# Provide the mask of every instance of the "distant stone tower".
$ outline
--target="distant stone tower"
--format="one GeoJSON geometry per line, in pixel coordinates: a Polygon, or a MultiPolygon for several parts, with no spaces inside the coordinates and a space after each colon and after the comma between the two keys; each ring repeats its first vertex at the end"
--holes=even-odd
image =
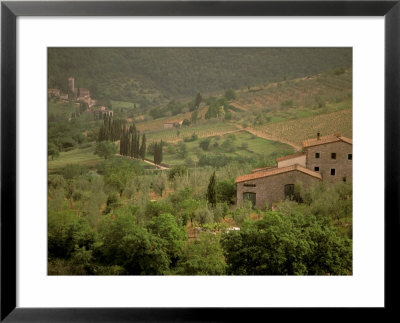
{"type": "Polygon", "coordinates": [[[74,78],[72,77],[71,76],[68,80],[68,85],[69,85],[68,87],[69,91],[74,92],[75,87],[74,84],[74,78]]]}
{"type": "Polygon", "coordinates": [[[77,92],[75,88],[74,82],[74,78],[72,77],[71,76],[68,80],[68,99],[71,100],[76,100],[77,92]]]}

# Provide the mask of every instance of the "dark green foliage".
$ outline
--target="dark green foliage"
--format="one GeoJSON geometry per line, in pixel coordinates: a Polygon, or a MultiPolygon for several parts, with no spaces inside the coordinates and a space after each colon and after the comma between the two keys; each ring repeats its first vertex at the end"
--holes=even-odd
{"type": "Polygon", "coordinates": [[[168,213],[163,213],[158,216],[153,218],[153,220],[148,223],[146,227],[152,234],[163,239],[164,244],[163,248],[167,253],[172,262],[175,263],[183,249],[184,248],[187,237],[185,228],[179,225],[178,224],[174,216],[168,213]]]}
{"type": "Polygon", "coordinates": [[[216,197],[218,202],[225,202],[229,204],[234,204],[235,199],[236,195],[236,186],[233,180],[224,180],[220,181],[217,181],[216,186],[216,197]]]}
{"type": "Polygon", "coordinates": [[[135,224],[135,217],[125,212],[110,216],[104,216],[99,227],[99,232],[101,244],[97,248],[97,256],[100,261],[110,265],[116,265],[124,268],[126,274],[133,275],[147,274],[148,275],[161,275],[169,268],[170,260],[167,252],[164,248],[166,242],[161,238],[148,232],[145,227],[135,224]]]}
{"type": "Polygon", "coordinates": [[[119,200],[118,195],[114,192],[108,196],[106,203],[106,207],[103,212],[103,214],[107,214],[111,212],[112,210],[117,208],[121,206],[122,205],[120,201],[119,200]]]}
{"type": "Polygon", "coordinates": [[[351,48],[293,48],[143,48],[50,48],[48,54],[49,88],[59,88],[67,92],[67,80],[72,74],[75,78],[77,87],[89,88],[92,96],[97,99],[110,97],[117,100],[142,103],[141,107],[148,102],[145,95],[135,94],[132,90],[132,85],[121,86],[121,81],[128,83],[132,78],[141,82],[145,88],[157,88],[163,93],[172,96],[191,96],[197,91],[202,93],[225,90],[231,88],[241,88],[250,84],[261,84],[284,79],[284,76],[289,74],[294,77],[317,74],[329,69],[345,66],[352,66],[352,53],[351,48]]]}
{"type": "Polygon", "coordinates": [[[319,220],[311,215],[298,210],[289,216],[276,212],[267,212],[262,220],[245,222],[240,231],[231,232],[223,235],[221,242],[226,258],[229,274],[241,275],[349,275],[352,271],[352,243],[350,239],[343,238],[335,227],[330,225],[328,221],[319,220]]]}
{"type": "Polygon", "coordinates": [[[179,275],[224,275],[226,270],[226,265],[224,261],[222,249],[216,236],[210,233],[202,233],[199,238],[189,243],[180,257],[175,273],[179,275]]]}
{"type": "Polygon", "coordinates": [[[140,132],[136,128],[135,124],[131,124],[129,127],[125,126],[122,127],[120,141],[120,154],[124,156],[129,156],[137,159],[139,158],[144,159],[146,152],[146,138],[144,133],[142,139],[142,145],[140,145],[140,132]]]}
{"type": "Polygon", "coordinates": [[[182,123],[183,126],[190,126],[191,122],[190,120],[186,119],[184,119],[182,123]]]}
{"type": "Polygon", "coordinates": [[[186,175],[187,171],[187,168],[185,166],[181,165],[173,167],[170,171],[169,170],[168,177],[171,181],[172,180],[177,177],[181,177],[186,175]]]}
{"type": "Polygon", "coordinates": [[[64,212],[49,212],[48,217],[48,254],[50,258],[56,257],[63,258],[70,258],[76,247],[81,248],[85,247],[87,251],[91,248],[96,238],[94,231],[90,227],[86,219],[84,218],[77,218],[72,213],[64,212]]]}
{"type": "Polygon", "coordinates": [[[222,146],[220,146],[223,151],[227,153],[231,153],[235,152],[236,148],[233,138],[229,137],[220,145],[222,146]]]}
{"type": "Polygon", "coordinates": [[[210,138],[206,138],[202,140],[201,140],[199,144],[199,148],[200,146],[203,150],[208,151],[210,146],[211,140],[210,138]]]}
{"type": "Polygon", "coordinates": [[[121,120],[106,116],[103,120],[103,123],[99,130],[98,139],[99,142],[104,141],[116,141],[120,139],[123,134],[123,129],[125,128],[126,122],[126,121],[121,120]]]}
{"type": "Polygon", "coordinates": [[[95,154],[106,159],[110,158],[112,156],[117,153],[118,149],[116,145],[111,142],[106,141],[102,141],[97,143],[95,148],[94,153],[95,154]]]}
{"type": "Polygon", "coordinates": [[[74,139],[71,137],[63,137],[61,138],[60,139],[60,144],[62,148],[62,149],[66,150],[65,149],[74,147],[75,143],[74,139]]]}
{"type": "Polygon", "coordinates": [[[111,189],[117,192],[121,195],[127,184],[129,180],[142,173],[142,169],[137,161],[130,161],[123,159],[119,158],[117,159],[113,159],[106,162],[101,166],[104,170],[104,181],[107,186],[111,189]]]}
{"type": "Polygon", "coordinates": [[[175,214],[176,210],[174,208],[172,204],[166,201],[163,202],[151,201],[147,204],[146,208],[145,215],[147,219],[151,219],[155,217],[157,217],[164,213],[166,213],[175,214]]]}
{"type": "Polygon", "coordinates": [[[210,178],[207,190],[207,195],[206,197],[209,204],[213,207],[215,207],[217,201],[216,190],[216,179],[215,170],[210,178]]]}
{"type": "Polygon", "coordinates": [[[224,95],[227,100],[232,101],[230,100],[235,100],[236,98],[236,94],[234,90],[232,89],[228,89],[225,93],[225,95],[224,95]]]}
{"type": "Polygon", "coordinates": [[[50,142],[48,145],[48,155],[53,161],[54,157],[58,157],[59,155],[59,151],[58,147],[55,144],[50,142]]]}
{"type": "Polygon", "coordinates": [[[139,154],[141,159],[144,160],[146,155],[146,138],[145,134],[143,134],[142,139],[142,143],[140,147],[140,151],[139,154]]]}
{"type": "Polygon", "coordinates": [[[202,97],[200,93],[197,93],[196,97],[195,98],[195,105],[197,109],[199,108],[200,104],[202,101],[202,97]]]}
{"type": "Polygon", "coordinates": [[[160,143],[155,142],[157,143],[154,144],[154,163],[158,165],[160,165],[163,159],[163,144],[162,139],[160,143]]]}

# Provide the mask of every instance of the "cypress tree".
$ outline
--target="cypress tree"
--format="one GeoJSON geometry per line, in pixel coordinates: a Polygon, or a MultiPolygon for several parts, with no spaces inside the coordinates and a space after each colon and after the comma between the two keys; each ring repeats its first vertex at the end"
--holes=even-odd
{"type": "Polygon", "coordinates": [[[138,130],[136,133],[135,151],[135,158],[139,158],[140,152],[140,133],[138,130]]]}
{"type": "Polygon", "coordinates": [[[145,134],[143,134],[142,139],[142,143],[140,149],[140,156],[143,161],[145,159],[146,151],[146,138],[145,134]]]}
{"type": "Polygon", "coordinates": [[[159,150],[160,148],[159,161],[160,159],[159,163],[161,164],[163,158],[162,151],[162,143],[163,145],[162,141],[162,139],[160,143],[160,147],[159,150]]]}
{"type": "Polygon", "coordinates": [[[207,190],[207,199],[208,203],[210,203],[213,208],[216,206],[216,181],[215,170],[210,178],[209,184],[207,190]]]}
{"type": "Polygon", "coordinates": [[[154,147],[154,163],[157,164],[158,164],[158,156],[157,158],[158,154],[158,146],[157,142],[155,142],[154,147]]]}

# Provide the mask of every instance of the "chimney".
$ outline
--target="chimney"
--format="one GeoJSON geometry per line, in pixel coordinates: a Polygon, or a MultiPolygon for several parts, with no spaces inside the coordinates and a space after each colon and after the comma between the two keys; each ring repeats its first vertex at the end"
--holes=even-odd
{"type": "Polygon", "coordinates": [[[317,132],[317,140],[320,140],[320,132],[317,132]]]}

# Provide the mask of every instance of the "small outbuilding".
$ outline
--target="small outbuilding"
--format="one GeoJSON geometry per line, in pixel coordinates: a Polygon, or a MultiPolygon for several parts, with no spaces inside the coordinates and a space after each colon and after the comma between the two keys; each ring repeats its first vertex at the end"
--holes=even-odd
{"type": "Polygon", "coordinates": [[[285,167],[267,169],[264,171],[260,171],[250,174],[237,177],[236,181],[237,189],[237,203],[239,204],[244,200],[249,200],[258,208],[264,208],[267,203],[270,208],[274,202],[275,202],[294,197],[294,186],[297,181],[301,181],[306,188],[322,180],[321,174],[310,170],[300,165],[297,164],[285,167]]]}

